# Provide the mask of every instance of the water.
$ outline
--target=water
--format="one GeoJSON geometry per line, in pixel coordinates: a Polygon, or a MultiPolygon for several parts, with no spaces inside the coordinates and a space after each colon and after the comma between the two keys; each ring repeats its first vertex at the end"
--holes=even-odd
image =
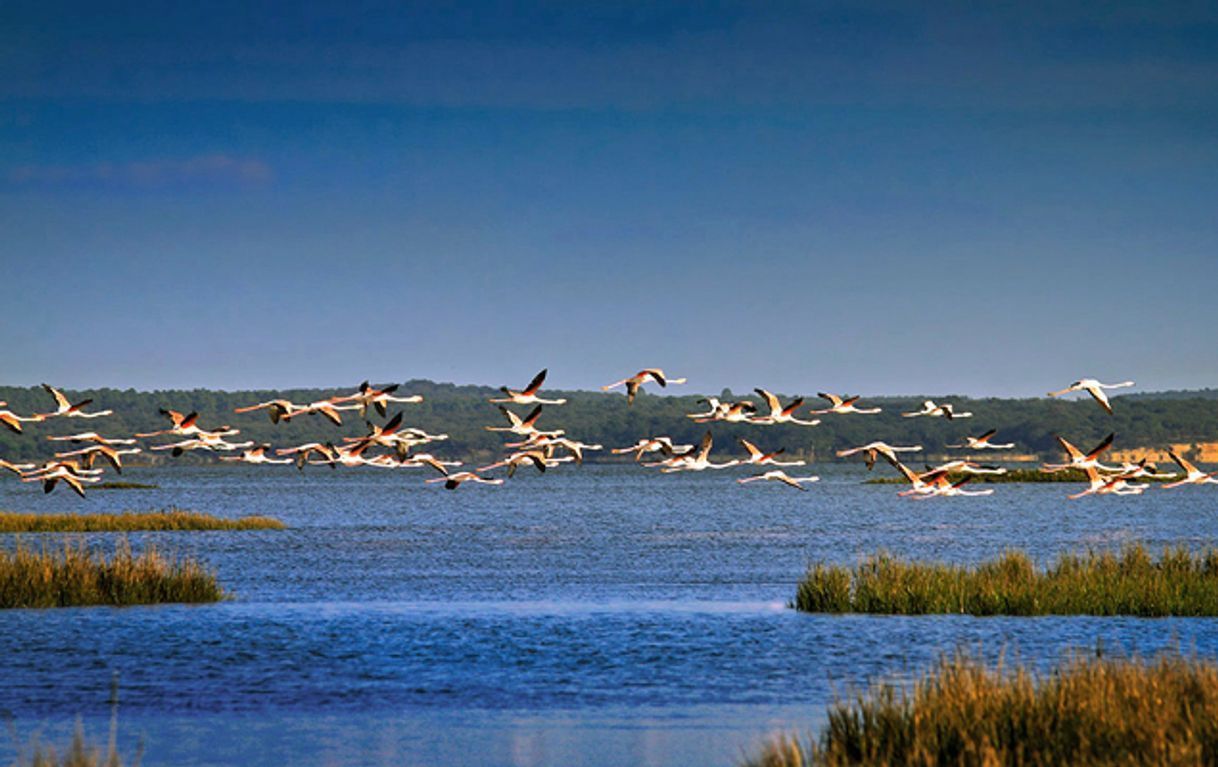
{"type": "MultiPolygon", "coordinates": [[[[1047,560],[1058,552],[1127,541],[1198,546],[1215,543],[1214,494],[1202,488],[1067,502],[1065,485],[998,485],[993,497],[911,501],[897,498],[893,486],[864,486],[860,467],[817,467],[824,480],[802,494],[778,485],[736,487],[731,471],[661,477],[634,467],[587,466],[537,477],[526,471],[502,487],[464,487],[453,493],[420,482],[426,475],[372,469],[298,472],[289,466],[130,470],[127,479],[159,483],[159,490],[94,492],[84,501],[63,492],[44,497],[29,486],[0,481],[0,508],[35,511],[185,508],[227,516],[257,513],[280,517],[289,531],[146,534],[130,539],[206,560],[237,598],[218,605],[0,611],[0,703],[23,733],[62,743],[78,716],[95,739],[105,739],[111,679],[120,681],[120,742],[130,755],[142,740],[145,764],[730,765],[776,731],[812,732],[835,696],[877,679],[909,679],[946,651],[966,646],[993,660],[1002,652],[1045,667],[1072,650],[1096,647],[1148,654],[1167,647],[1218,655],[1218,621],[1205,619],[804,616],[784,607],[809,561],[850,562],[881,547],[904,556],[972,562],[1017,546],[1047,560]]],[[[0,764],[12,759],[12,745],[2,744],[0,764]]],[[[97,535],[90,542],[110,546],[114,536],[97,535]]]]}

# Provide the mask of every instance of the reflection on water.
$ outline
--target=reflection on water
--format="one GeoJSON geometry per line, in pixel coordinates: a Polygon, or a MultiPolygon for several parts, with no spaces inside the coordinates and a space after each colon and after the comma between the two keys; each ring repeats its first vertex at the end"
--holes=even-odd
{"type": "Polygon", "coordinates": [[[784,608],[805,565],[818,559],[847,563],[880,547],[908,556],[972,562],[1017,545],[1044,559],[1064,549],[1116,545],[1125,540],[1201,545],[1214,542],[1213,495],[1205,492],[1152,492],[1140,497],[1065,502],[1062,485],[998,486],[994,497],[908,503],[894,496],[896,488],[860,485],[857,468],[821,467],[822,483],[803,494],[778,487],[743,491],[724,473],[663,478],[626,468],[592,467],[452,493],[421,485],[421,476],[375,470],[300,474],[287,467],[133,471],[133,480],[158,482],[160,490],[43,496],[11,482],[0,483],[0,507],[18,510],[157,508],[172,505],[225,515],[270,514],[288,521],[290,531],[159,534],[131,538],[206,559],[238,599],[218,605],[0,612],[0,673],[9,710],[23,732],[46,722],[46,737],[68,731],[77,714],[102,739],[112,672],[121,674],[123,738],[146,734],[147,764],[732,764],[767,731],[815,726],[828,701],[877,677],[904,678],[919,672],[941,652],[966,645],[994,659],[1001,651],[1043,665],[1078,647],[1148,653],[1170,646],[1209,655],[1218,653],[1218,621],[1207,619],[890,617],[800,615],[784,608]]]}

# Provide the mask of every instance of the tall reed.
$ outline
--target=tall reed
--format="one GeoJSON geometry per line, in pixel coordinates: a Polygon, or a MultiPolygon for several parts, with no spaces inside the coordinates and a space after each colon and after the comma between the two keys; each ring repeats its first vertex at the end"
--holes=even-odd
{"type": "Polygon", "coordinates": [[[1194,555],[1184,548],[1166,548],[1157,560],[1140,544],[1132,544],[1118,552],[1102,551],[1061,555],[1051,567],[1040,571],[1026,553],[1011,550],[992,561],[973,566],[903,561],[883,552],[850,567],[813,564],[798,587],[792,606],[805,612],[915,614],[1028,615],[1067,614],[1157,616],[1218,616],[1218,549],[1210,549],[1194,555]]]}
{"type": "Polygon", "coordinates": [[[910,690],[880,683],[851,701],[838,701],[829,711],[828,722],[816,740],[805,744],[790,736],[776,738],[745,764],[749,767],[788,767],[854,765],[1198,765],[1218,763],[1218,667],[1213,663],[1170,654],[1151,661],[1074,656],[1046,676],[1025,669],[988,668],[965,654],[943,659],[910,690]]]}
{"type": "Polygon", "coordinates": [[[45,548],[36,552],[19,543],[15,550],[0,552],[0,608],[36,608],[93,605],[123,606],[140,604],[213,602],[223,599],[225,595],[214,575],[195,560],[167,557],[151,547],[135,555],[126,540],[120,540],[109,558],[87,548],[83,541],[65,542],[61,548],[45,548]]]}
{"type": "Polygon", "coordinates": [[[256,516],[228,519],[175,508],[162,511],[140,512],[69,514],[44,514],[0,512],[0,533],[43,532],[173,531],[232,530],[278,530],[287,527],[280,521],[271,517],[256,516]]]}

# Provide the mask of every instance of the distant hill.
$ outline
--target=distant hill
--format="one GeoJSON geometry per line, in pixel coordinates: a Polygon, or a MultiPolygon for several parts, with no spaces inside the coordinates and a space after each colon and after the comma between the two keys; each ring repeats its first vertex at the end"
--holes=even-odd
{"type": "MultiPolygon", "coordinates": [[[[1085,447],[1115,430],[1118,448],[1218,441],[1218,390],[1129,395],[1113,398],[1117,414],[1109,416],[1087,397],[1075,399],[1010,399],[934,396],[934,400],[954,403],[958,411],[973,411],[975,417],[948,422],[940,418],[901,418],[900,412],[917,409],[924,397],[877,397],[863,402],[884,408],[880,415],[823,416],[819,427],[709,424],[716,440],[716,452],[740,453],[734,439],[745,436],[767,450],[784,446],[789,454],[832,461],[834,450],[879,439],[895,444],[923,444],[932,454],[968,435],[998,427],[1000,440],[1017,442],[1019,452],[1049,456],[1060,452],[1052,436],[1058,433],[1085,447]]],[[[280,397],[303,403],[351,392],[350,388],[241,391],[189,390],[152,391],[103,389],[69,392],[70,398],[92,397],[96,409],[113,409],[116,415],[97,420],[55,419],[42,424],[28,424],[25,436],[0,428],[0,458],[15,460],[47,457],[55,446],[44,437],[94,429],[110,437],[163,428],[168,423],[157,413],[160,407],[199,412],[205,428],[228,424],[243,430],[239,438],[271,443],[277,447],[362,435],[367,428],[357,414],[347,413],[340,428],[315,415],[275,426],[263,412],[237,415],[234,408],[280,397]]],[[[611,447],[630,445],[645,436],[668,434],[681,441],[694,442],[708,429],[684,416],[702,409],[697,396],[640,396],[631,408],[622,394],[547,390],[547,394],[568,397],[567,405],[546,407],[539,423],[544,429],[563,428],[574,438],[611,447]]],[[[486,401],[499,393],[490,387],[413,380],[403,383],[398,393],[420,393],[426,400],[421,404],[400,406],[406,424],[450,435],[450,440],[431,446],[437,454],[479,460],[500,454],[504,438],[483,428],[504,422],[496,407],[486,401]]],[[[40,388],[0,387],[0,400],[8,401],[8,408],[22,414],[52,409],[51,398],[40,388]]],[[[812,394],[808,394],[803,412],[826,405],[812,394]]]]}

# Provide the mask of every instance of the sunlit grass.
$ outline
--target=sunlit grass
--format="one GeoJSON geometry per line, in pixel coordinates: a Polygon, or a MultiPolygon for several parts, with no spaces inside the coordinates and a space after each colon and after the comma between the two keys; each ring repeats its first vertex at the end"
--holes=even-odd
{"type": "Polygon", "coordinates": [[[33,551],[20,543],[14,551],[0,551],[0,608],[37,608],[94,605],[124,606],[141,604],[214,602],[223,599],[225,595],[214,575],[196,560],[168,557],[151,548],[135,555],[126,541],[120,541],[110,557],[88,549],[82,541],[68,541],[60,547],[33,551]]]}
{"type": "Polygon", "coordinates": [[[43,514],[0,512],[0,533],[45,532],[96,532],[233,530],[278,530],[287,527],[280,521],[271,517],[256,516],[228,519],[180,509],[172,508],[163,511],[149,512],[125,512],[114,514],[93,513],[81,514],[43,514]]]}
{"type": "Polygon", "coordinates": [[[1218,763],[1218,667],[1212,662],[1165,655],[1152,662],[1075,656],[1047,676],[1024,669],[990,669],[966,654],[940,660],[910,691],[891,684],[879,684],[854,699],[837,703],[829,710],[828,723],[815,741],[803,743],[790,736],[776,738],[745,764],[749,767],[803,767],[807,765],[1197,765],[1218,763]]]}
{"type": "MultiPolygon", "coordinates": [[[[20,754],[12,767],[121,767],[124,763],[112,744],[105,750],[89,741],[79,724],[67,749],[61,755],[54,747],[35,742],[31,747],[31,751],[28,755],[20,754]]],[[[138,757],[130,764],[139,765],[138,757]]]]}
{"type": "Polygon", "coordinates": [[[1011,550],[992,561],[972,566],[903,561],[883,552],[850,567],[814,564],[799,584],[793,606],[805,612],[914,614],[1031,615],[1064,614],[1159,616],[1218,616],[1218,550],[1210,549],[1194,555],[1184,548],[1167,549],[1156,559],[1139,543],[1116,552],[1104,551],[1062,555],[1048,569],[1040,570],[1026,553],[1011,550]]]}

